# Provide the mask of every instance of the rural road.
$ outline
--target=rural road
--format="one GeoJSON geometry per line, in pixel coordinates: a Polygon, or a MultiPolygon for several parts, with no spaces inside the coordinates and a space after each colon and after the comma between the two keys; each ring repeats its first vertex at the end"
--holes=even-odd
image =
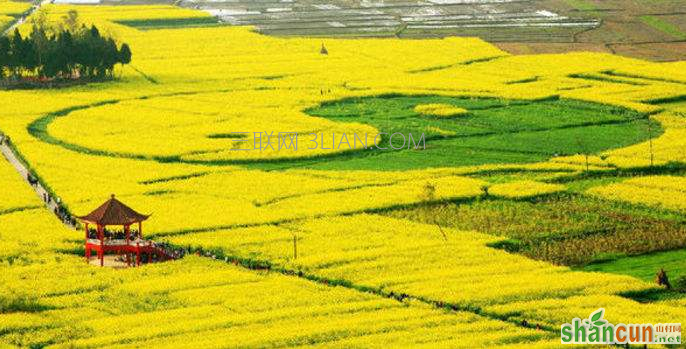
{"type": "MultiPolygon", "coordinates": [[[[10,163],[17,171],[24,181],[28,181],[28,175],[29,171],[23,163],[19,159],[12,149],[5,141],[5,136],[0,133],[0,152],[10,163]]],[[[34,185],[32,185],[37,195],[50,211],[54,213],[58,210],[58,206],[55,198],[50,196],[49,192],[39,182],[34,185]],[[50,198],[49,202],[45,202],[45,198],[50,198]]],[[[12,32],[16,28],[25,22],[27,18],[42,6],[52,2],[54,0],[44,0],[39,3],[34,5],[25,15],[20,18],[2,33],[2,35],[6,35],[12,32]]],[[[63,221],[64,224],[69,228],[76,229],[73,225],[63,221]]]]}
{"type": "Polygon", "coordinates": [[[7,35],[10,33],[16,28],[25,22],[28,17],[36,11],[42,6],[53,2],[55,0],[43,0],[37,4],[33,5],[29,11],[29,12],[24,15],[20,18],[2,33],[3,37],[5,35],[7,35]]]}
{"type": "MultiPolygon", "coordinates": [[[[6,137],[0,134],[0,152],[15,169],[28,185],[28,176],[29,172],[25,165],[19,159],[12,149],[5,141],[6,137]]],[[[58,210],[58,205],[55,197],[51,197],[48,191],[39,182],[32,186],[40,200],[45,204],[47,209],[54,213],[58,210]],[[50,198],[49,202],[45,202],[45,198],[50,198]]],[[[67,222],[62,221],[69,229],[76,229],[76,227],[67,222]]]]}

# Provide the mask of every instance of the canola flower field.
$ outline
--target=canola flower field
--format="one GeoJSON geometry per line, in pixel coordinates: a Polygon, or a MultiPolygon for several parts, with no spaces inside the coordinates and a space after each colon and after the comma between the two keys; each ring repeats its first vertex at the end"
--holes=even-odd
{"type": "Polygon", "coordinates": [[[2,32],[14,22],[17,18],[22,16],[26,12],[30,9],[32,3],[10,1],[6,0],[2,0],[0,3],[0,32],[2,32]]]}
{"type": "Polygon", "coordinates": [[[654,63],[605,54],[509,55],[479,39],[455,38],[414,40],[378,39],[277,38],[258,34],[246,27],[218,26],[203,12],[163,5],[99,6],[47,5],[41,10],[54,22],[76,9],[80,19],[131,45],[134,60],[118,72],[119,80],[48,90],[0,90],[0,128],[36,175],[75,216],[88,213],[112,194],[151,217],[146,223],[146,236],[215,257],[190,256],[176,261],[123,270],[91,267],[83,261],[83,232],[70,231],[44,209],[40,200],[4,160],[0,164],[0,345],[40,347],[133,347],[320,346],[343,347],[559,347],[559,325],[603,307],[613,323],[676,322],[686,318],[683,296],[671,293],[648,301],[637,296],[665,293],[648,279],[622,272],[578,268],[596,260],[681,250],[686,246],[684,179],[686,156],[686,62],[654,63]],[[321,147],[308,149],[306,134],[374,135],[380,132],[424,132],[427,149],[385,152],[356,146],[335,147],[340,140],[325,137],[321,147]],[[257,147],[253,133],[293,132],[303,136],[297,151],[271,148],[236,152],[237,147],[257,147]],[[230,134],[238,131],[252,134],[244,140],[230,134]]]}
{"type": "Polygon", "coordinates": [[[192,347],[224,347],[238,342],[247,347],[320,345],[347,346],[367,346],[370,342],[398,346],[422,346],[469,347],[475,344],[504,344],[516,347],[518,343],[543,347],[551,347],[549,335],[468,312],[446,312],[419,302],[394,300],[341,287],[335,287],[274,273],[257,272],[200,257],[191,256],[179,261],[123,270],[92,268],[76,256],[59,252],[75,247],[73,232],[64,227],[42,208],[38,198],[5,161],[0,166],[4,190],[0,197],[6,206],[0,217],[2,227],[0,264],[2,288],[0,292],[0,331],[3,344],[33,347],[142,347],[179,347],[180,343],[192,343],[192,347]]]}
{"type": "Polygon", "coordinates": [[[7,16],[18,16],[26,12],[31,7],[31,3],[25,2],[18,2],[14,1],[2,0],[0,3],[0,14],[7,16]]]}

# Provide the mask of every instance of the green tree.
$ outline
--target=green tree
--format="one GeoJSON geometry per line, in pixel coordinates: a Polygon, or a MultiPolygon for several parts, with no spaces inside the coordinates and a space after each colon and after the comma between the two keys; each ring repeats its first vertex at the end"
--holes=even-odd
{"type": "Polygon", "coordinates": [[[38,59],[38,52],[34,45],[33,39],[32,41],[30,37],[21,40],[22,47],[21,49],[20,64],[23,70],[27,71],[31,75],[35,74],[36,71],[40,65],[38,59]]]}
{"type": "Polygon", "coordinates": [[[108,76],[112,77],[114,73],[114,67],[118,60],[118,51],[116,43],[112,38],[108,38],[104,46],[103,56],[103,67],[108,76]]]}
{"type": "Polygon", "coordinates": [[[64,65],[62,71],[67,76],[71,77],[76,65],[76,60],[74,40],[71,32],[67,30],[62,32],[59,38],[58,43],[59,53],[64,60],[64,65]]]}
{"type": "Polygon", "coordinates": [[[132,53],[128,44],[124,43],[121,47],[119,51],[119,62],[123,65],[131,63],[132,53]]]}
{"type": "Polygon", "coordinates": [[[18,78],[22,68],[22,64],[24,53],[24,43],[20,33],[18,29],[15,29],[14,33],[11,40],[10,47],[10,55],[8,64],[8,68],[11,72],[14,78],[18,78]]]}
{"type": "MultiPolygon", "coordinates": [[[[24,62],[24,64],[30,63],[36,66],[35,67],[40,69],[46,62],[46,61],[50,56],[47,55],[50,49],[49,45],[51,44],[45,29],[44,27],[34,23],[31,34],[29,36],[34,56],[32,62],[24,62]]],[[[43,75],[42,70],[38,75],[43,75]]]]}
{"type": "Polygon", "coordinates": [[[27,76],[35,76],[52,79],[59,78],[112,78],[114,74],[114,68],[117,63],[128,64],[131,59],[131,50],[127,44],[123,44],[119,50],[116,40],[101,35],[99,30],[95,25],[78,27],[77,12],[70,12],[63,18],[64,22],[59,31],[46,25],[45,15],[39,15],[34,19],[31,33],[27,37],[23,37],[17,29],[10,37],[0,37],[0,78],[5,78],[6,72],[15,79],[27,76]]]}
{"type": "Polygon", "coordinates": [[[64,27],[63,31],[74,33],[78,32],[78,22],[79,24],[78,16],[78,12],[75,10],[70,10],[66,15],[62,17],[64,27]]]}
{"type": "Polygon", "coordinates": [[[10,44],[11,46],[10,39],[3,35],[0,39],[0,78],[4,78],[5,74],[5,70],[8,68],[10,56],[10,44]]]}
{"type": "Polygon", "coordinates": [[[74,40],[74,63],[77,73],[82,77],[87,75],[88,64],[89,58],[89,49],[87,45],[87,38],[89,37],[90,33],[84,25],[82,25],[80,30],[75,33],[74,40]]]}

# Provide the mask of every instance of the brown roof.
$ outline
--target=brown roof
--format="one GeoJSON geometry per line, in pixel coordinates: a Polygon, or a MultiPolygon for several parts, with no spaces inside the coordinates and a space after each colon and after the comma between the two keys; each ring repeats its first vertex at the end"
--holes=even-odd
{"type": "Polygon", "coordinates": [[[109,200],[108,200],[92,212],[87,215],[78,217],[80,219],[92,223],[103,225],[128,225],[146,220],[150,216],[138,213],[115,198],[114,193],[109,200]]]}

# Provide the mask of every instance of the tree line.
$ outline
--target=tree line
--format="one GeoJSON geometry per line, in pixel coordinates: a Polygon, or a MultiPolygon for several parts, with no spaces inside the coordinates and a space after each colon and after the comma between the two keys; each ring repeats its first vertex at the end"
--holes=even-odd
{"type": "Polygon", "coordinates": [[[130,64],[132,54],[129,45],[125,43],[119,46],[113,38],[103,36],[95,25],[88,27],[84,25],[79,25],[76,12],[70,12],[59,26],[55,28],[47,26],[44,19],[34,20],[31,32],[24,38],[17,28],[12,35],[0,37],[0,78],[7,80],[21,80],[27,78],[36,78],[40,80],[73,79],[103,80],[114,77],[114,68],[116,64],[130,64]]]}

